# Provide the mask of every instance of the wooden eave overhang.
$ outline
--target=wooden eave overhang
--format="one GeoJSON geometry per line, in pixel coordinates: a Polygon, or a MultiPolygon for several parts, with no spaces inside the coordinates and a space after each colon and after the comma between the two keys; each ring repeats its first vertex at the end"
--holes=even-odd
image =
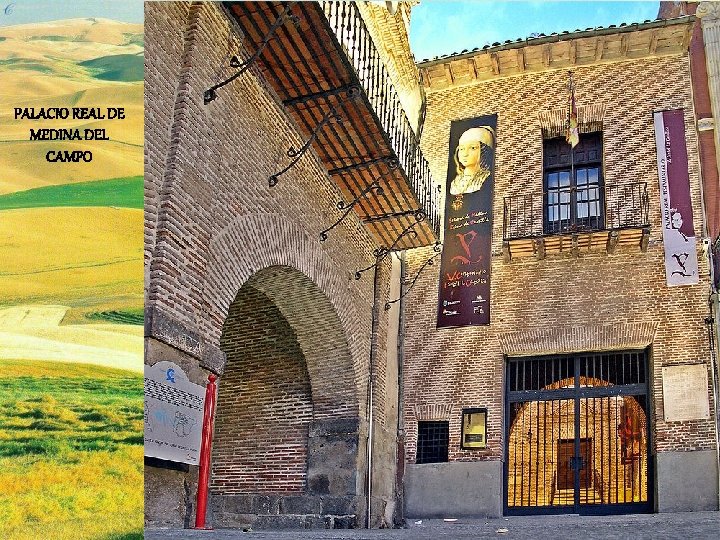
{"type": "Polygon", "coordinates": [[[428,93],[459,87],[499,78],[557,69],[570,69],[580,66],[683,53],[687,51],[692,32],[695,16],[686,16],[678,18],[574,32],[567,32],[522,40],[418,63],[422,82],[428,93]]]}
{"type": "MultiPolygon", "coordinates": [[[[395,91],[389,81],[375,80],[370,74],[383,72],[372,60],[374,44],[363,36],[364,25],[356,8],[336,3],[298,2],[292,4],[290,13],[299,19],[299,23],[286,22],[279,27],[258,58],[257,65],[262,76],[273,89],[307,141],[327,113],[334,109],[339,120],[328,122],[317,134],[311,146],[330,176],[341,191],[346,205],[364,192],[376,180],[382,192],[369,191],[353,209],[380,247],[396,250],[432,245],[439,237],[439,218],[436,192],[433,188],[428,166],[401,108],[393,107],[390,99],[371,101],[372,84],[383,85],[377,89],[384,97],[395,91]],[[365,65],[352,65],[347,46],[340,42],[353,43],[354,60],[367,58],[365,65]],[[387,133],[388,122],[400,126],[394,133],[387,133]],[[410,233],[397,240],[408,227],[410,233]],[[425,215],[417,221],[418,211],[425,215]],[[358,70],[366,76],[361,81],[358,70]]],[[[271,27],[289,3],[285,2],[227,2],[227,8],[243,32],[243,50],[248,57],[260,48],[271,27]]],[[[345,211],[333,207],[331,216],[339,219],[345,211]]]]}

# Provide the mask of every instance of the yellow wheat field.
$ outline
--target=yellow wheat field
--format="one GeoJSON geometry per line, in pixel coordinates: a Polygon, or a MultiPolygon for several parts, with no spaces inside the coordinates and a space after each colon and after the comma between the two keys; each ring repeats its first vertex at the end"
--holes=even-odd
{"type": "Polygon", "coordinates": [[[42,186],[111,178],[143,175],[143,81],[102,80],[93,76],[92,71],[77,64],[81,61],[120,55],[141,55],[143,50],[141,37],[142,25],[123,23],[98,18],[94,19],[78,19],[0,28],[0,89],[0,165],[0,195],[42,186]],[[44,107],[76,107],[93,108],[124,107],[126,119],[91,119],[37,120],[15,118],[15,108],[39,110],[44,107]],[[30,130],[38,128],[61,129],[104,129],[109,141],[30,141],[30,130]],[[93,154],[92,163],[50,163],[44,158],[48,150],[90,150],[93,154]]]}
{"type": "Polygon", "coordinates": [[[0,194],[4,194],[44,186],[90,181],[98,179],[124,177],[143,175],[143,147],[112,141],[34,141],[4,142],[0,141],[0,170],[4,171],[3,178],[0,182],[0,194]],[[92,161],[88,163],[56,163],[46,161],[45,156],[48,151],[64,151],[85,150],[92,152],[92,161]]]}
{"type": "Polygon", "coordinates": [[[143,211],[138,209],[103,207],[72,207],[7,210],[0,212],[0,252],[4,255],[0,259],[0,305],[34,304],[58,304],[98,312],[104,308],[142,307],[143,275],[142,242],[143,226],[143,211]]]}
{"type": "Polygon", "coordinates": [[[0,532],[3,538],[18,540],[45,538],[56,540],[71,540],[122,537],[123,533],[141,533],[143,508],[143,447],[126,447],[118,452],[78,452],[64,462],[34,461],[32,457],[0,459],[4,469],[0,473],[0,485],[4,486],[0,507],[3,516],[0,532]]]}

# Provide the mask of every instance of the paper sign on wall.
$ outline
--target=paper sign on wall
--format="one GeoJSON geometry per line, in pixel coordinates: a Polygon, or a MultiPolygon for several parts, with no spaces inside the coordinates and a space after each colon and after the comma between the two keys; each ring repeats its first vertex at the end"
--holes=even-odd
{"type": "Polygon", "coordinates": [[[201,440],[204,406],[205,388],[189,381],[182,369],[172,362],[163,361],[150,366],[145,366],[144,440],[146,456],[194,465],[198,465],[201,440]]]}

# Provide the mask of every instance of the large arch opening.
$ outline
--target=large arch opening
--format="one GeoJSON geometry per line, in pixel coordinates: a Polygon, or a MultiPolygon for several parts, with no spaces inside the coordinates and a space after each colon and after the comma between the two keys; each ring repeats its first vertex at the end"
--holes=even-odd
{"type": "Polygon", "coordinates": [[[312,396],[306,362],[293,328],[270,298],[252,286],[244,287],[229,310],[220,345],[227,356],[227,366],[218,391],[218,409],[216,418],[212,485],[225,493],[302,493],[307,483],[307,445],[312,413],[312,396]]]}
{"type": "Polygon", "coordinates": [[[228,359],[220,379],[212,458],[211,489],[216,525],[237,525],[239,519],[255,526],[347,526],[359,518],[358,485],[359,408],[351,356],[337,313],[323,292],[303,273],[288,266],[272,266],[258,272],[243,284],[230,306],[223,326],[220,344],[228,359]]]}

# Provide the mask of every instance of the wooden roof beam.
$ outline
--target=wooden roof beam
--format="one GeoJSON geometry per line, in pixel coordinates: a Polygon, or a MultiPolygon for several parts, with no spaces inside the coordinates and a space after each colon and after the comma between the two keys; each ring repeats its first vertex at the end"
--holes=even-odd
{"type": "Polygon", "coordinates": [[[496,76],[500,74],[500,70],[499,61],[497,53],[491,53],[490,56],[493,72],[496,76]]]}
{"type": "Polygon", "coordinates": [[[454,83],[454,78],[452,72],[451,67],[449,62],[448,62],[444,64],[445,75],[449,85],[453,85],[454,83]]]}
{"type": "Polygon", "coordinates": [[[648,51],[650,55],[651,53],[653,56],[656,52],[658,41],[659,32],[656,28],[652,33],[648,51]]]}
{"type": "Polygon", "coordinates": [[[468,61],[469,73],[472,80],[477,80],[478,78],[477,70],[474,58],[469,58],[468,61]]]}
{"type": "Polygon", "coordinates": [[[684,32],[681,48],[683,52],[684,51],[688,49],[690,41],[692,34],[691,29],[694,27],[691,25],[687,25],[684,32]]]}
{"type": "Polygon", "coordinates": [[[602,59],[604,50],[604,45],[605,43],[603,38],[602,37],[598,37],[596,41],[595,61],[599,61],[602,59]]]}
{"type": "Polygon", "coordinates": [[[628,48],[628,36],[627,34],[623,34],[621,38],[620,50],[620,54],[622,58],[627,56],[628,48]]]}
{"type": "Polygon", "coordinates": [[[550,66],[551,56],[551,48],[550,44],[547,44],[543,46],[542,54],[543,60],[543,64],[546,68],[550,66]]]}

